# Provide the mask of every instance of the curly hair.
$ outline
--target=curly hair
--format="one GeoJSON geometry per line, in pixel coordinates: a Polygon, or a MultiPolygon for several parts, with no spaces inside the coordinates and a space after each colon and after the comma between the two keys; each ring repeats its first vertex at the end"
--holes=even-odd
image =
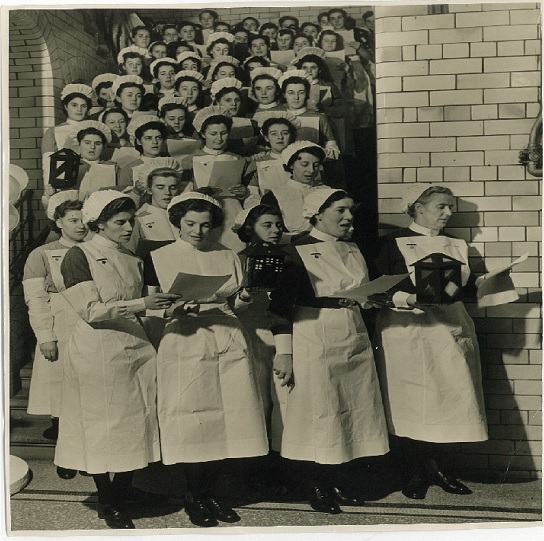
{"type": "Polygon", "coordinates": [[[56,224],[56,220],[64,217],[68,212],[81,210],[83,206],[83,202],[78,200],[67,200],[57,206],[54,212],[53,216],[53,220],[50,220],[50,229],[56,233],[61,235],[61,230],[56,224]]]}
{"type": "Polygon", "coordinates": [[[113,200],[104,207],[96,220],[90,221],[87,223],[89,229],[94,232],[100,231],[98,225],[105,223],[118,214],[124,212],[131,212],[134,214],[136,211],[136,205],[133,199],[126,197],[122,197],[113,200]]]}
{"type": "Polygon", "coordinates": [[[282,213],[280,209],[274,206],[263,204],[259,204],[251,209],[243,225],[236,233],[241,241],[248,244],[253,241],[255,234],[254,228],[257,221],[261,216],[270,215],[280,218],[282,225],[282,231],[285,232],[287,231],[282,213]]]}
{"type": "Polygon", "coordinates": [[[181,219],[190,211],[199,212],[206,212],[210,213],[212,229],[219,227],[223,222],[223,210],[210,202],[199,199],[187,199],[189,200],[182,201],[172,206],[168,211],[169,222],[176,227],[180,228],[181,219]]]}

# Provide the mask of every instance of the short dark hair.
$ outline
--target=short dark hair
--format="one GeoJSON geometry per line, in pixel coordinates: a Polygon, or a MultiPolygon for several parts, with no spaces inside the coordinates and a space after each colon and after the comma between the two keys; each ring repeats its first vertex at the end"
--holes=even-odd
{"type": "Polygon", "coordinates": [[[179,66],[176,66],[171,63],[172,62],[164,59],[162,59],[154,66],[152,76],[157,77],[158,70],[164,65],[169,66],[173,68],[175,73],[179,70],[179,66]]]}
{"type": "Polygon", "coordinates": [[[288,34],[294,39],[296,33],[293,29],[289,28],[280,28],[277,33],[277,36],[282,36],[280,35],[288,34]]]}
{"type": "Polygon", "coordinates": [[[113,81],[103,81],[97,85],[95,89],[95,93],[97,97],[97,101],[100,106],[105,107],[106,105],[106,100],[100,97],[100,92],[104,89],[111,88],[113,84],[113,81]]]}
{"type": "Polygon", "coordinates": [[[321,147],[313,146],[309,146],[309,147],[301,149],[292,155],[285,167],[287,171],[292,172],[294,163],[299,159],[301,153],[307,153],[316,157],[323,163],[325,156],[325,151],[321,147]]]}
{"type": "Polygon", "coordinates": [[[251,46],[254,40],[259,40],[259,39],[264,41],[268,48],[270,48],[270,40],[268,36],[259,34],[252,34],[249,36],[248,43],[248,47],[252,47],[251,46]]]}
{"type": "Polygon", "coordinates": [[[222,115],[212,115],[203,122],[200,134],[204,134],[208,126],[215,124],[224,124],[227,128],[228,131],[230,131],[232,127],[233,121],[230,116],[222,115]]]}
{"type": "Polygon", "coordinates": [[[200,10],[199,17],[204,14],[210,14],[216,21],[219,17],[219,16],[217,12],[213,10],[209,9],[205,9],[201,11],[200,10]]]}
{"type": "Polygon", "coordinates": [[[224,25],[228,27],[230,33],[231,26],[230,24],[224,21],[217,21],[214,26],[214,31],[219,24],[224,25]]]}
{"type": "Polygon", "coordinates": [[[181,220],[189,211],[200,212],[209,212],[211,216],[212,229],[219,227],[223,222],[223,210],[214,204],[201,199],[187,199],[189,200],[182,201],[172,206],[168,211],[168,217],[171,224],[179,229],[181,220]]]}
{"type": "Polygon", "coordinates": [[[183,27],[190,26],[196,31],[197,29],[197,25],[194,23],[190,21],[183,21],[179,23],[178,27],[181,32],[181,30],[183,27]]]}
{"type": "Polygon", "coordinates": [[[198,68],[196,71],[200,72],[200,71],[202,67],[202,59],[195,54],[195,56],[192,56],[189,58],[184,59],[182,62],[179,62],[179,66],[180,66],[178,71],[182,70],[181,64],[187,60],[189,60],[189,59],[196,62],[198,66],[198,68]]]}
{"type": "Polygon", "coordinates": [[[99,230],[98,224],[106,222],[121,212],[136,212],[136,205],[133,199],[129,197],[122,197],[113,200],[104,207],[96,220],[89,221],[87,225],[91,231],[96,232],[99,230]]]}
{"type": "Polygon", "coordinates": [[[165,31],[169,29],[175,29],[177,33],[178,29],[178,28],[176,24],[165,24],[162,29],[162,35],[164,35],[165,31]]]}
{"type": "Polygon", "coordinates": [[[120,84],[117,90],[116,95],[118,98],[124,89],[133,87],[138,89],[141,92],[142,96],[142,98],[145,93],[145,87],[141,84],[136,83],[132,82],[127,82],[120,84]]]}
{"type": "Polygon", "coordinates": [[[277,31],[279,27],[275,23],[271,22],[267,22],[260,26],[259,31],[259,35],[263,35],[263,31],[269,29],[274,29],[277,31]]]}
{"type": "Polygon", "coordinates": [[[290,134],[290,143],[292,143],[296,140],[297,132],[295,127],[289,120],[285,118],[280,117],[278,118],[270,118],[266,120],[263,124],[261,129],[263,136],[267,137],[270,127],[277,124],[285,125],[288,129],[290,134]]]}
{"type": "Polygon", "coordinates": [[[248,214],[242,227],[236,231],[237,234],[240,240],[245,243],[249,243],[252,241],[252,237],[254,233],[254,226],[259,218],[264,215],[270,215],[279,217],[282,223],[283,231],[287,231],[282,213],[280,209],[274,206],[263,204],[259,204],[252,208],[248,214]]]}
{"type": "Polygon", "coordinates": [[[76,137],[79,144],[80,143],[86,135],[96,135],[100,137],[104,146],[107,144],[107,139],[104,133],[98,129],[93,127],[89,127],[78,131],[78,132],[76,137]]]}
{"type": "Polygon", "coordinates": [[[236,76],[238,69],[233,63],[225,61],[221,61],[223,62],[219,62],[214,68],[213,71],[209,73],[209,78],[213,81],[215,81],[215,77],[220,68],[224,66],[228,65],[233,67],[235,72],[235,77],[238,78],[236,76]]]}
{"type": "Polygon", "coordinates": [[[230,42],[225,38],[219,38],[212,42],[207,48],[207,52],[211,57],[211,51],[214,46],[219,43],[222,43],[227,45],[229,49],[229,54],[232,49],[232,43],[230,42]]]}
{"type": "Polygon", "coordinates": [[[370,10],[368,11],[366,11],[362,16],[363,20],[365,20],[373,16],[374,16],[374,12],[370,10]]]}
{"type": "Polygon", "coordinates": [[[255,17],[251,16],[246,16],[248,17],[244,17],[241,21],[242,26],[244,22],[248,20],[251,20],[257,23],[257,27],[261,26],[260,25],[260,22],[255,17]]]}
{"type": "MultiPolygon", "coordinates": [[[[349,198],[353,200],[353,198],[350,194],[343,190],[332,193],[320,207],[318,211],[318,214],[323,212],[332,205],[336,202],[346,198],[349,198]]],[[[310,219],[310,224],[315,227],[317,221],[314,215],[310,219]]]]}
{"type": "Polygon", "coordinates": [[[300,23],[299,24],[299,19],[296,17],[288,15],[286,15],[281,17],[280,17],[278,22],[279,22],[280,27],[286,20],[291,20],[295,21],[297,29],[299,27],[300,23]]]}
{"type": "Polygon", "coordinates": [[[55,210],[53,214],[53,220],[50,220],[50,229],[56,233],[61,235],[61,230],[56,224],[56,220],[62,218],[70,211],[81,210],[83,206],[83,202],[79,200],[67,200],[58,205],[55,210]]]}
{"type": "Polygon", "coordinates": [[[187,116],[188,112],[188,107],[181,103],[167,103],[163,105],[163,106],[159,111],[159,116],[160,118],[164,118],[166,113],[174,110],[179,109],[183,110],[186,114],[187,116]]]}
{"type": "Polygon", "coordinates": [[[330,19],[331,14],[334,13],[338,13],[342,14],[343,17],[346,18],[348,17],[348,13],[343,9],[342,8],[334,7],[327,12],[327,15],[330,19]]]}
{"type": "Polygon", "coordinates": [[[322,40],[325,35],[332,35],[336,37],[337,39],[337,43],[336,50],[341,50],[343,46],[343,40],[342,36],[333,30],[329,29],[324,29],[320,34],[317,41],[317,46],[321,48],[322,48],[322,40]]]}
{"type": "Polygon", "coordinates": [[[156,121],[151,121],[141,126],[135,130],[135,142],[134,146],[137,151],[141,153],[144,150],[139,142],[146,131],[152,130],[156,130],[160,132],[163,139],[166,139],[168,134],[167,127],[162,122],[156,121]]]}
{"type": "Polygon", "coordinates": [[[115,107],[113,108],[108,109],[102,114],[102,118],[101,121],[105,124],[108,117],[110,115],[115,113],[120,114],[124,117],[127,124],[128,126],[129,120],[128,114],[121,108],[115,107]]]}
{"type": "Polygon", "coordinates": [[[318,34],[321,30],[321,28],[319,24],[309,21],[302,23],[300,30],[302,33],[306,27],[307,28],[308,26],[312,26],[316,28],[318,30],[318,34]]]}
{"type": "Polygon", "coordinates": [[[122,57],[122,62],[120,62],[121,67],[128,59],[130,59],[134,58],[134,59],[138,58],[142,60],[142,65],[144,60],[144,56],[138,53],[133,51],[130,51],[125,53],[122,57]]]}
{"type": "Polygon", "coordinates": [[[328,82],[333,82],[333,80],[327,65],[325,61],[320,57],[313,54],[303,56],[296,62],[296,66],[298,69],[302,69],[302,65],[306,62],[311,62],[315,63],[318,67],[319,73],[318,72],[319,79],[328,82]]]}
{"type": "Polygon", "coordinates": [[[251,56],[244,60],[244,65],[246,68],[248,64],[254,62],[260,63],[262,67],[270,67],[270,63],[268,59],[264,57],[260,56],[251,56]]]}
{"type": "Polygon", "coordinates": [[[61,101],[62,105],[66,113],[67,109],[67,104],[68,106],[69,102],[76,98],[80,98],[84,100],[86,102],[88,111],[90,110],[92,106],[92,102],[91,98],[88,97],[81,93],[77,92],[73,92],[65,96],[61,101]]]}
{"type": "Polygon", "coordinates": [[[238,95],[242,103],[243,99],[243,95],[241,90],[235,87],[225,87],[220,90],[215,96],[214,100],[217,104],[222,98],[222,97],[229,93],[234,92],[238,95]]]}
{"type": "Polygon", "coordinates": [[[303,38],[307,40],[312,47],[313,43],[313,37],[302,33],[300,32],[299,32],[294,36],[293,43],[298,38],[303,38]]]}
{"type": "MultiPolygon", "coordinates": [[[[300,84],[304,85],[307,96],[309,96],[310,90],[310,82],[305,78],[297,76],[292,76],[282,82],[281,89],[284,95],[286,90],[286,89],[289,84],[300,84]]],[[[287,74],[290,72],[286,72],[287,74]]]]}
{"type": "Polygon", "coordinates": [[[133,39],[136,35],[138,31],[142,30],[146,30],[149,34],[151,37],[152,33],[151,29],[144,25],[138,25],[131,30],[131,36],[133,39]]]}

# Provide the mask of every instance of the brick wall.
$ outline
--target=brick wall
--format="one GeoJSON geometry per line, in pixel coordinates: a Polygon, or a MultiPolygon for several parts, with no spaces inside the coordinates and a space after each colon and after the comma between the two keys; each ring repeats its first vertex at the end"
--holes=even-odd
{"type": "Polygon", "coordinates": [[[29,189],[37,190],[33,203],[37,215],[36,230],[43,229],[45,217],[39,202],[43,188],[41,168],[41,139],[46,129],[65,120],[60,100],[60,93],[65,84],[76,81],[90,82],[95,75],[115,68],[105,60],[96,55],[96,38],[88,32],[89,22],[84,20],[84,12],[73,10],[16,10],[10,12],[9,31],[9,92],[10,162],[22,167],[29,175],[29,189]]]}
{"type": "Polygon", "coordinates": [[[521,297],[517,303],[485,309],[467,306],[476,324],[481,349],[490,438],[489,442],[462,446],[463,456],[458,459],[465,466],[494,472],[498,478],[507,475],[526,477],[541,476],[541,380],[542,376],[540,287],[541,259],[541,179],[530,176],[518,162],[518,152],[527,146],[529,134],[539,111],[540,77],[539,4],[450,5],[448,14],[428,15],[427,6],[376,6],[377,58],[378,185],[381,229],[408,225],[409,219],[400,212],[399,188],[406,183],[435,181],[448,183],[458,197],[457,211],[447,231],[470,242],[471,265],[476,272],[495,268],[526,252],[530,257],[511,274],[521,297]]]}

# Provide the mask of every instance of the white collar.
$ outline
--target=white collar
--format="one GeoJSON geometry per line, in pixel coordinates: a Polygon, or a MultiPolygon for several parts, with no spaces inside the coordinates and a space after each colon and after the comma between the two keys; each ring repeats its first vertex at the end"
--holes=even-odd
{"type": "Polygon", "coordinates": [[[259,106],[257,110],[257,112],[261,110],[268,110],[273,108],[277,106],[277,101],[275,101],[270,104],[259,104],[259,106]]]}
{"type": "Polygon", "coordinates": [[[61,236],[59,239],[59,243],[67,247],[71,247],[79,244],[79,242],[72,241],[61,236]]]}
{"type": "Polygon", "coordinates": [[[101,245],[103,247],[113,249],[117,249],[121,246],[119,244],[99,234],[99,232],[96,232],[96,233],[89,242],[93,242],[93,243],[101,245]]]}
{"type": "Polygon", "coordinates": [[[66,123],[71,125],[75,125],[79,124],[80,121],[78,121],[71,119],[67,118],[66,123]]]}
{"type": "Polygon", "coordinates": [[[276,153],[271,150],[270,149],[270,154],[269,154],[271,158],[277,159],[281,159],[281,153],[276,153]]]}
{"type": "Polygon", "coordinates": [[[302,108],[295,110],[293,110],[289,108],[286,110],[295,116],[298,116],[304,114],[307,110],[306,106],[302,108]]]}
{"type": "Polygon", "coordinates": [[[302,183],[295,180],[291,177],[290,177],[285,184],[297,189],[301,191],[307,190],[315,188],[315,186],[302,183]]]}
{"type": "Polygon", "coordinates": [[[202,150],[207,154],[211,155],[218,156],[225,153],[227,151],[225,150],[217,150],[209,149],[208,147],[204,146],[202,150]]]}
{"type": "Polygon", "coordinates": [[[91,161],[83,158],[81,158],[81,161],[90,165],[91,166],[96,164],[100,164],[100,160],[91,161]]]}
{"type": "Polygon", "coordinates": [[[412,222],[408,228],[415,232],[427,236],[432,237],[437,236],[439,235],[441,231],[439,230],[433,230],[425,227],[416,223],[417,222],[412,222]]]}
{"type": "Polygon", "coordinates": [[[324,241],[336,241],[340,240],[338,238],[326,233],[319,230],[314,227],[310,230],[309,235],[319,240],[324,241]]]}
{"type": "Polygon", "coordinates": [[[149,157],[142,155],[141,154],[140,159],[145,163],[153,163],[153,161],[151,161],[155,159],[155,157],[149,157]]]}
{"type": "Polygon", "coordinates": [[[175,242],[178,247],[184,250],[197,251],[199,251],[199,249],[186,241],[182,240],[179,236],[177,236],[175,242]]]}
{"type": "Polygon", "coordinates": [[[187,108],[189,112],[193,112],[197,110],[198,108],[196,104],[194,104],[187,107],[187,108]]]}

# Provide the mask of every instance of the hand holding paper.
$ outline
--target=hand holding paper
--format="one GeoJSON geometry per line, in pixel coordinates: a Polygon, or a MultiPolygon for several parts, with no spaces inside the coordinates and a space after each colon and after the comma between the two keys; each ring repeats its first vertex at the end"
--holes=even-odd
{"type": "Polygon", "coordinates": [[[511,269],[528,259],[528,252],[507,265],[493,270],[486,274],[477,291],[478,307],[482,308],[500,305],[516,301],[519,297],[516,290],[510,275],[511,269]]]}
{"type": "Polygon", "coordinates": [[[179,300],[194,301],[208,299],[212,297],[227,281],[232,275],[214,276],[193,275],[180,272],[177,276],[170,288],[169,293],[173,293],[179,295],[179,300]]]}
{"type": "Polygon", "coordinates": [[[350,290],[335,292],[331,297],[352,299],[362,304],[368,301],[370,295],[376,295],[387,291],[399,283],[410,274],[402,274],[398,275],[385,275],[350,290]]]}

